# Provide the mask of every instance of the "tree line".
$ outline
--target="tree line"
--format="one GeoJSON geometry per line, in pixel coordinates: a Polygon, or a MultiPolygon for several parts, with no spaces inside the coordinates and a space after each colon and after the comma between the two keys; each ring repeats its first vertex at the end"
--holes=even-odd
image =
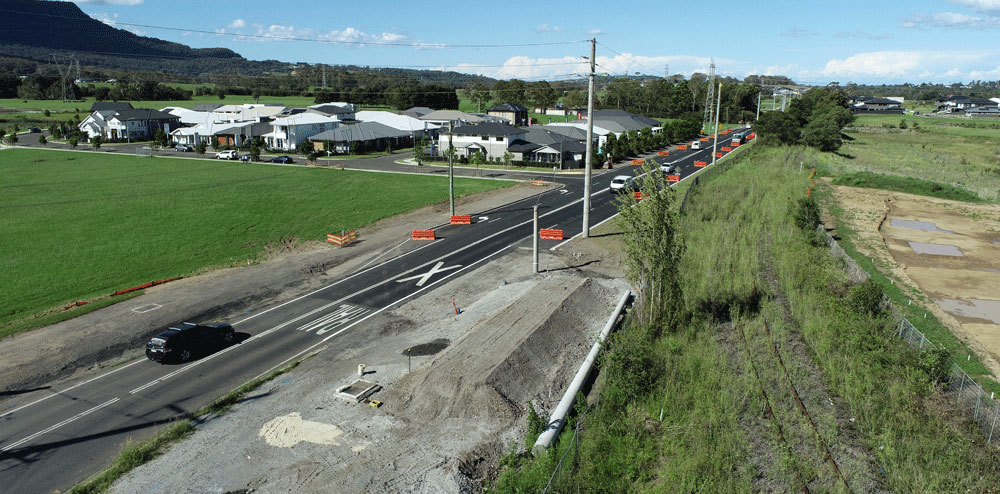
{"type": "Polygon", "coordinates": [[[826,87],[809,89],[799,98],[794,99],[786,111],[765,111],[754,126],[760,137],[761,145],[791,145],[800,143],[829,152],[836,151],[842,143],[841,131],[854,119],[848,107],[846,90],[837,86],[831,85],[826,87]]]}

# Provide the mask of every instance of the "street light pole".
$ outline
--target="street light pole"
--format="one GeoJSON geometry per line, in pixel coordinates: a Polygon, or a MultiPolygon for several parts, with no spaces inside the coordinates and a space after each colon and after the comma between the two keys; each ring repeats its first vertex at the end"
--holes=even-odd
{"type": "Polygon", "coordinates": [[[713,142],[712,161],[713,167],[716,163],[717,155],[717,147],[719,132],[719,109],[718,107],[721,102],[721,94],[722,84],[720,81],[719,85],[718,98],[718,102],[716,106],[715,117],[715,131],[714,133],[715,137],[713,142]]]}
{"type": "Polygon", "coordinates": [[[588,90],[588,109],[587,120],[586,149],[583,208],[583,226],[581,234],[583,238],[589,238],[590,220],[590,213],[591,203],[590,199],[591,189],[591,177],[593,154],[593,128],[594,94],[595,61],[596,45],[596,38],[591,38],[591,48],[589,60],[590,64],[590,68],[588,90]]]}

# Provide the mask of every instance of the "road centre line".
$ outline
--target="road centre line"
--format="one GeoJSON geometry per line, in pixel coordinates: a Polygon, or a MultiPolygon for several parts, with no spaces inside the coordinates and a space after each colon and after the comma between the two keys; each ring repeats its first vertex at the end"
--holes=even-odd
{"type": "Polygon", "coordinates": [[[102,404],[96,406],[78,414],[72,417],[22,439],[11,444],[1,449],[2,452],[6,452],[38,437],[70,423],[89,414],[102,408],[106,407],[119,401],[121,399],[116,397],[102,404]]]}
{"type": "Polygon", "coordinates": [[[137,364],[145,360],[144,358],[138,358],[131,362],[108,372],[72,386],[63,390],[54,392],[49,395],[4,413],[0,415],[0,419],[8,415],[56,396],[62,395],[62,394],[101,378],[137,364]]]}

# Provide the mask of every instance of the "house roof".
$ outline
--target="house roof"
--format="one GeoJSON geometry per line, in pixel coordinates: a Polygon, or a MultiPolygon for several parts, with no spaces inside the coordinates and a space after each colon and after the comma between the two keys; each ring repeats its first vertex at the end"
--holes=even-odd
{"type": "Polygon", "coordinates": [[[539,144],[525,141],[521,140],[517,140],[508,147],[508,151],[521,153],[532,152],[545,146],[539,144]]]}
{"type": "Polygon", "coordinates": [[[404,130],[412,132],[427,130],[434,130],[440,128],[439,125],[418,119],[408,115],[402,115],[386,111],[360,111],[356,113],[355,119],[364,122],[377,122],[399,130],[404,130]]]}
{"type": "Polygon", "coordinates": [[[504,103],[488,109],[487,112],[528,112],[528,109],[520,105],[512,103],[504,103]]]}
{"type": "Polygon", "coordinates": [[[501,123],[491,122],[487,122],[476,125],[470,125],[458,127],[452,130],[453,135],[477,135],[500,136],[509,136],[525,134],[526,130],[501,123]]]}
{"type": "Polygon", "coordinates": [[[179,117],[175,115],[157,110],[151,109],[133,109],[129,110],[118,111],[111,117],[121,121],[148,120],[179,120],[179,117]]]}
{"type": "Polygon", "coordinates": [[[275,119],[271,124],[275,126],[296,125],[317,124],[324,123],[339,122],[338,118],[326,116],[318,113],[307,112],[303,112],[275,119]]]}
{"type": "Polygon", "coordinates": [[[888,105],[899,105],[899,102],[897,101],[885,98],[879,98],[869,98],[865,100],[865,103],[871,105],[871,104],[888,105]]]}
{"type": "MultiPolygon", "coordinates": [[[[647,127],[661,127],[663,123],[654,119],[622,110],[594,110],[594,124],[600,126],[613,132],[618,133],[634,130],[640,130],[647,127]]],[[[587,119],[579,119],[574,123],[585,123],[587,119]]]]}
{"type": "Polygon", "coordinates": [[[309,138],[310,141],[321,142],[325,141],[340,142],[347,142],[370,141],[385,138],[394,138],[409,137],[411,132],[399,130],[376,122],[362,122],[355,124],[341,126],[335,129],[324,131],[309,138]]]}
{"type": "Polygon", "coordinates": [[[90,107],[91,113],[98,111],[117,111],[132,110],[132,104],[127,101],[95,101],[90,107]]]}
{"type": "Polygon", "coordinates": [[[426,107],[412,107],[402,112],[402,114],[410,116],[414,118],[419,118],[434,111],[433,109],[426,107]]]}
{"type": "Polygon", "coordinates": [[[420,120],[437,121],[450,121],[461,120],[471,124],[476,124],[481,123],[485,120],[481,117],[471,114],[455,110],[438,110],[419,117],[420,120]]]}
{"type": "Polygon", "coordinates": [[[331,104],[323,104],[321,105],[314,105],[309,107],[309,110],[319,113],[329,115],[338,115],[354,113],[354,110],[347,107],[331,104]]]}
{"type": "Polygon", "coordinates": [[[528,128],[523,140],[544,146],[548,146],[554,149],[568,152],[577,153],[586,152],[586,147],[584,143],[554,131],[537,126],[533,126],[528,128]]]}
{"type": "Polygon", "coordinates": [[[210,103],[200,103],[193,106],[191,110],[195,111],[206,112],[211,112],[223,106],[222,104],[210,103]]]}
{"type": "MultiPolygon", "coordinates": [[[[541,126],[533,126],[528,129],[533,129],[538,128],[547,130],[581,142],[586,140],[586,129],[571,125],[564,125],[548,124],[541,126]]],[[[595,131],[595,137],[599,134],[595,131]]]]}

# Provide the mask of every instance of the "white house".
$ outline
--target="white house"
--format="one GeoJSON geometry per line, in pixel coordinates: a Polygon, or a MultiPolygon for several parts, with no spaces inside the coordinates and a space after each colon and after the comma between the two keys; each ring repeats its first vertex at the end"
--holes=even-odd
{"type": "Polygon", "coordinates": [[[153,136],[157,130],[162,130],[168,134],[179,126],[179,118],[175,115],[151,109],[131,109],[118,111],[110,110],[93,112],[79,124],[78,128],[88,135],[88,139],[98,135],[108,139],[117,140],[117,139],[136,140],[147,139],[153,136]]]}
{"type": "Polygon", "coordinates": [[[408,132],[412,137],[417,138],[436,135],[437,131],[441,126],[409,116],[386,111],[358,111],[356,114],[356,120],[363,122],[372,122],[379,123],[398,130],[408,132]]]}
{"type": "Polygon", "coordinates": [[[527,132],[523,129],[500,123],[489,122],[476,125],[467,125],[455,128],[449,133],[443,130],[439,136],[437,148],[441,156],[446,156],[449,144],[449,137],[458,157],[468,157],[477,152],[483,153],[487,159],[500,159],[513,142],[523,138],[527,132]]]}
{"type": "Polygon", "coordinates": [[[301,144],[307,142],[310,137],[325,131],[337,128],[341,121],[336,118],[326,116],[311,112],[305,112],[285,117],[276,119],[271,122],[273,130],[263,136],[268,147],[288,151],[293,151],[301,144]]]}

